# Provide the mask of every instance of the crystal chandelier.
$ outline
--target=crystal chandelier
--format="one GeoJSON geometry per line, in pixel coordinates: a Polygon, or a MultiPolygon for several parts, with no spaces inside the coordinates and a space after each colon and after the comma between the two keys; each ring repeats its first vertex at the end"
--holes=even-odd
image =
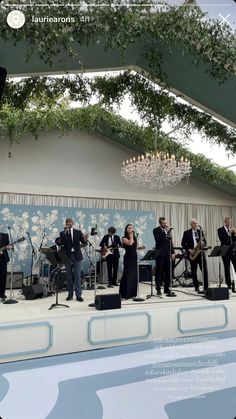
{"type": "Polygon", "coordinates": [[[160,189],[164,187],[173,186],[180,182],[182,178],[186,177],[187,183],[192,169],[188,160],[181,157],[180,161],[176,159],[175,155],[171,155],[157,152],[154,153],[148,153],[137,157],[130,158],[130,160],[124,161],[121,170],[121,176],[127,181],[138,186],[145,186],[154,189],[160,189]]]}

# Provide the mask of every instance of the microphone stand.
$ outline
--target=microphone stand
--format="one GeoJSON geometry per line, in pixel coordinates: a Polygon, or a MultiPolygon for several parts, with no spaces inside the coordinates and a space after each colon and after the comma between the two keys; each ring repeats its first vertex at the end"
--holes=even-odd
{"type": "Polygon", "coordinates": [[[203,296],[204,296],[207,290],[205,288],[205,274],[204,256],[204,248],[203,250],[204,245],[202,244],[203,240],[203,231],[201,225],[199,229],[200,235],[200,239],[201,247],[200,245],[201,253],[201,263],[202,267],[201,272],[201,276],[203,288],[203,296]]]}
{"type": "Polygon", "coordinates": [[[30,243],[31,249],[31,268],[30,281],[30,285],[32,285],[33,281],[33,261],[35,253],[35,249],[32,242],[31,236],[29,232],[27,232],[25,233],[29,236],[28,237],[30,243]]]}
{"type": "Polygon", "coordinates": [[[93,235],[94,239],[94,243],[92,244],[93,250],[94,266],[94,302],[87,305],[90,307],[95,307],[95,303],[97,288],[97,268],[96,251],[96,241],[95,234],[93,235]]]}
{"type": "MultiPolygon", "coordinates": [[[[14,248],[12,245],[10,252],[10,264],[11,268],[10,285],[10,298],[7,300],[2,303],[4,304],[13,304],[18,303],[18,301],[13,299],[12,296],[13,298],[13,256],[14,248]]],[[[12,228],[8,227],[10,239],[10,242],[13,243],[11,231],[11,229],[12,228]]]]}
{"type": "Polygon", "coordinates": [[[165,295],[168,297],[176,297],[176,294],[173,292],[172,291],[173,280],[172,267],[172,235],[171,233],[172,227],[168,232],[166,237],[169,241],[169,268],[170,286],[170,293],[165,295]]]}
{"type": "Polygon", "coordinates": [[[90,263],[89,274],[89,284],[87,284],[87,290],[93,290],[94,288],[92,282],[92,270],[93,264],[91,254],[91,249],[93,249],[93,244],[88,240],[89,249],[87,253],[87,250],[86,253],[90,263]]]}
{"type": "MultiPolygon", "coordinates": [[[[136,250],[137,254],[137,297],[133,298],[133,301],[137,302],[141,302],[146,300],[142,298],[140,298],[140,284],[139,279],[140,281],[139,268],[139,259],[138,246],[138,242],[137,244],[137,252],[136,250]]],[[[138,234],[137,233],[136,238],[138,238],[138,234]]]]}

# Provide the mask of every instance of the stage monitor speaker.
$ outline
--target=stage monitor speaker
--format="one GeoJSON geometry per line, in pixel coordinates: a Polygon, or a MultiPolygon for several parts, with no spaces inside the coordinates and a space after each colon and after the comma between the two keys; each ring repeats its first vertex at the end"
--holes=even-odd
{"type": "Polygon", "coordinates": [[[144,282],[148,281],[151,282],[152,280],[152,265],[150,264],[140,264],[139,267],[139,282],[144,282]]]}
{"type": "Polygon", "coordinates": [[[7,73],[6,69],[1,67],[0,68],[0,98],[1,100],[5,84],[7,73]]]}
{"type": "MultiPolygon", "coordinates": [[[[23,272],[13,272],[13,279],[12,288],[15,289],[22,289],[23,281],[23,272]]],[[[11,272],[10,274],[8,271],[7,276],[6,289],[10,289],[11,272]]]]}
{"type": "Polygon", "coordinates": [[[229,292],[228,288],[224,287],[216,287],[212,288],[208,288],[206,292],[206,297],[207,299],[215,301],[216,300],[224,300],[229,299],[229,292]]]}
{"type": "Polygon", "coordinates": [[[31,300],[44,297],[43,296],[43,288],[42,284],[36,284],[32,285],[23,287],[22,291],[24,296],[26,300],[31,300]]]}
{"type": "Polygon", "coordinates": [[[95,308],[98,310],[103,310],[116,309],[121,308],[121,298],[120,294],[106,294],[102,295],[97,295],[95,298],[95,308]]]}

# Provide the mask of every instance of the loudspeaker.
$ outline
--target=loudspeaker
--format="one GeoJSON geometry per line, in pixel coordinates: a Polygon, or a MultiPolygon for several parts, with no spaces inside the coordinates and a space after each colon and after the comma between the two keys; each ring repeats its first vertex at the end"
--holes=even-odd
{"type": "MultiPolygon", "coordinates": [[[[22,289],[23,281],[23,272],[13,272],[13,279],[12,288],[15,289],[22,289]]],[[[11,273],[8,272],[7,275],[6,289],[10,289],[10,285],[11,273]]]]}
{"type": "Polygon", "coordinates": [[[140,264],[139,267],[139,282],[152,281],[152,265],[150,264],[140,264]]]}
{"type": "Polygon", "coordinates": [[[6,69],[1,67],[0,68],[0,99],[1,99],[3,92],[5,84],[7,73],[6,69]]]}
{"type": "Polygon", "coordinates": [[[55,282],[58,281],[57,286],[58,284],[58,290],[66,290],[67,286],[66,271],[60,271],[58,274],[58,278],[56,279],[55,277],[55,282]]]}
{"type": "Polygon", "coordinates": [[[23,287],[22,291],[24,296],[26,300],[31,300],[44,297],[43,296],[43,288],[42,284],[36,284],[32,285],[23,287]]]}
{"type": "Polygon", "coordinates": [[[120,294],[106,294],[104,295],[97,295],[95,298],[95,308],[98,310],[104,310],[121,308],[121,298],[120,294]]]}
{"type": "Polygon", "coordinates": [[[206,298],[210,300],[224,300],[229,299],[229,292],[228,288],[224,287],[220,288],[221,287],[217,287],[213,288],[208,288],[206,292],[206,298]]]}

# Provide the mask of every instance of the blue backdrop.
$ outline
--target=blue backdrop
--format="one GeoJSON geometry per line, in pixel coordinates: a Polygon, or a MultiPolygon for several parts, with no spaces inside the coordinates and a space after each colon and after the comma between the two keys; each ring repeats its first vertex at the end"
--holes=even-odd
{"type": "MultiPolygon", "coordinates": [[[[23,236],[27,237],[25,241],[15,246],[14,259],[14,271],[23,271],[25,276],[30,274],[31,254],[31,247],[26,232],[30,233],[35,250],[36,256],[44,234],[45,234],[42,245],[44,247],[50,246],[54,244],[55,239],[63,228],[65,218],[70,217],[74,219],[75,223],[75,228],[79,228],[85,233],[90,233],[91,227],[98,226],[98,233],[95,237],[95,246],[99,248],[99,243],[104,234],[106,234],[109,226],[115,226],[117,230],[117,235],[123,236],[124,228],[129,222],[133,224],[137,233],[139,233],[139,244],[145,244],[146,250],[140,252],[140,258],[149,249],[154,247],[154,241],[152,231],[155,226],[155,217],[154,212],[101,209],[87,208],[83,209],[63,207],[39,206],[17,205],[0,205],[0,217],[1,231],[8,232],[7,226],[11,226],[12,236],[14,241],[23,236]]],[[[84,265],[83,270],[87,269],[86,259],[88,258],[84,249],[84,265]]],[[[94,238],[89,237],[92,243],[94,238]]]]}

